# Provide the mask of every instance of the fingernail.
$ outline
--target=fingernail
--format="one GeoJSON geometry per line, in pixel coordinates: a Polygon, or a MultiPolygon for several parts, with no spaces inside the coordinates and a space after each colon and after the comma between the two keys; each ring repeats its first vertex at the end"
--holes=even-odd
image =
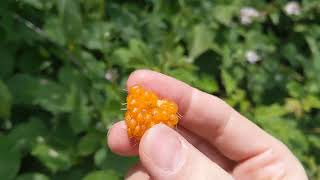
{"type": "Polygon", "coordinates": [[[144,152],[149,159],[159,168],[165,171],[174,171],[179,165],[182,161],[183,156],[182,155],[182,143],[179,138],[177,133],[168,127],[164,125],[160,124],[155,126],[148,130],[143,144],[143,148],[144,152]]]}

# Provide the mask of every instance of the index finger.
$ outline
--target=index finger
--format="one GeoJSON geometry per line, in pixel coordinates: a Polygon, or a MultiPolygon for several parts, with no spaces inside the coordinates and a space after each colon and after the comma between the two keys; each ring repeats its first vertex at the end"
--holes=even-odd
{"type": "Polygon", "coordinates": [[[183,116],[179,123],[179,124],[205,139],[218,149],[220,152],[231,160],[240,161],[244,160],[266,151],[272,147],[280,145],[278,141],[266,133],[257,126],[238,113],[222,100],[216,97],[200,91],[184,83],[166,75],[152,71],[146,70],[138,70],[131,74],[127,82],[127,87],[128,87],[138,84],[145,88],[153,91],[161,97],[175,101],[179,107],[179,113],[183,116]]]}

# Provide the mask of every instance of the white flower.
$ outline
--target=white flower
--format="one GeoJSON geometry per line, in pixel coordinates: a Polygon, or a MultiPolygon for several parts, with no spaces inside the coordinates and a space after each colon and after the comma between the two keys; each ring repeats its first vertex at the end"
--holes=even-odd
{"type": "Polygon", "coordinates": [[[301,13],[301,9],[299,4],[297,3],[299,2],[291,1],[289,2],[284,6],[284,10],[287,15],[299,15],[301,13]]]}
{"type": "Polygon", "coordinates": [[[49,155],[50,156],[54,158],[56,158],[60,155],[59,154],[56,150],[52,149],[49,149],[48,153],[49,155]]]}
{"type": "Polygon", "coordinates": [[[105,74],[105,79],[107,79],[109,81],[113,82],[118,76],[118,71],[115,69],[109,69],[105,74]]]}
{"type": "Polygon", "coordinates": [[[252,23],[254,18],[256,18],[260,16],[260,13],[255,9],[251,7],[243,7],[242,9],[241,7],[240,14],[240,18],[241,24],[246,25],[248,25],[252,23]]]}
{"type": "Polygon", "coordinates": [[[247,51],[245,55],[246,59],[249,63],[253,64],[261,60],[261,58],[257,53],[257,52],[253,50],[248,50],[250,51],[247,51]]]}

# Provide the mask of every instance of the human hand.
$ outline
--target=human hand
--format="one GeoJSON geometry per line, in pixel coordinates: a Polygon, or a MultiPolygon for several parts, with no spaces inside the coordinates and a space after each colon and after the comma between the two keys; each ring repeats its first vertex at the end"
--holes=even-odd
{"type": "Polygon", "coordinates": [[[179,126],[176,131],[161,124],[154,126],[146,132],[140,141],[139,145],[134,146],[128,137],[124,120],[113,125],[108,134],[108,145],[111,150],[116,153],[123,156],[134,156],[139,155],[141,162],[130,170],[126,179],[131,180],[163,179],[167,180],[171,179],[180,180],[195,179],[199,180],[206,179],[212,179],[227,180],[231,179],[244,180],[265,180],[269,179],[276,180],[284,179],[293,180],[306,180],[308,179],[304,170],[300,163],[287,147],[278,140],[265,132],[246,118],[241,115],[219,98],[205,93],[193,88],[182,82],[162,74],[147,70],[140,70],[131,74],[127,83],[127,87],[138,84],[157,93],[158,95],[175,101],[179,107],[179,112],[183,117],[179,122],[179,126]]]}

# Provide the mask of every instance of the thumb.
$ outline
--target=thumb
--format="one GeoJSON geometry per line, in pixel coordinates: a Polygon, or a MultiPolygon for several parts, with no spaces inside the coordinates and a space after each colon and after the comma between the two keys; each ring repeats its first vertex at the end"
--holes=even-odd
{"type": "Polygon", "coordinates": [[[200,152],[194,147],[190,144],[181,136],[177,132],[162,124],[153,126],[151,129],[150,128],[141,140],[139,148],[139,153],[140,159],[143,165],[147,170],[150,175],[155,179],[164,179],[171,180],[169,179],[180,180],[196,179],[200,180],[205,179],[210,179],[229,180],[233,179],[230,175],[200,152]]]}

